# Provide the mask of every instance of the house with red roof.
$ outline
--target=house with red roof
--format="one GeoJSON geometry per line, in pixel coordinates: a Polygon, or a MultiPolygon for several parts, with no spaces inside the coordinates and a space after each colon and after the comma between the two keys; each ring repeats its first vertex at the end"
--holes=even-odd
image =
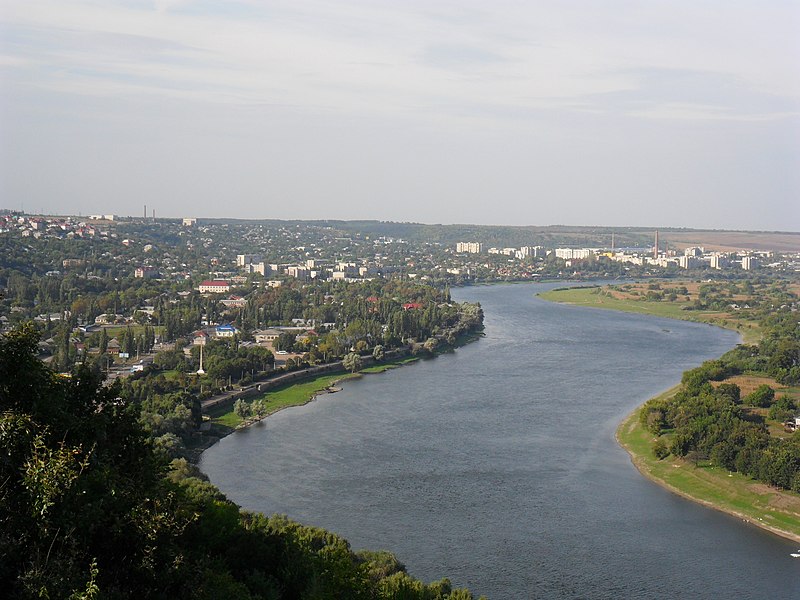
{"type": "Polygon", "coordinates": [[[230,282],[225,280],[205,280],[199,285],[198,290],[201,293],[226,293],[230,291],[230,282]]]}

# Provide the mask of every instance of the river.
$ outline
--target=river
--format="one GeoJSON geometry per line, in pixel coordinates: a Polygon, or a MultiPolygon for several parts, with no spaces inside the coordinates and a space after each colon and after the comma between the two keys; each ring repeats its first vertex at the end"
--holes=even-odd
{"type": "Polygon", "coordinates": [[[396,554],[412,575],[427,581],[447,576],[457,585],[492,598],[787,598],[800,596],[800,561],[789,557],[797,545],[731,517],[675,496],[639,475],[613,437],[617,425],[634,407],[679,381],[682,372],[735,346],[737,334],[707,325],[547,303],[534,296],[552,284],[467,287],[452,291],[456,300],[481,302],[485,312],[486,337],[449,354],[343,384],[343,390],[301,407],[284,410],[255,426],[226,437],[203,454],[200,466],[228,497],[249,510],[285,514],[304,523],[325,527],[346,537],[354,548],[387,549],[396,554]]]}

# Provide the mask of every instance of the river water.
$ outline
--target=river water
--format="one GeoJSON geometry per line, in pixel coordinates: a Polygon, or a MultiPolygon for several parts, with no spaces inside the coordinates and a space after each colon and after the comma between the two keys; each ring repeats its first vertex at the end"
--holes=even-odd
{"type": "Polygon", "coordinates": [[[634,407],[678,381],[684,370],[725,352],[739,342],[736,334],[706,325],[546,303],[534,296],[551,284],[468,287],[452,291],[457,300],[480,301],[485,311],[486,337],[449,354],[343,384],[343,390],[302,407],[284,410],[252,428],[228,436],[203,454],[201,467],[229,498],[250,510],[286,514],[302,522],[324,527],[348,538],[354,548],[387,549],[395,553],[412,575],[427,581],[447,576],[456,584],[493,598],[800,598],[800,561],[789,557],[799,546],[726,515],[681,499],[640,476],[614,438],[615,427],[634,407]]]}

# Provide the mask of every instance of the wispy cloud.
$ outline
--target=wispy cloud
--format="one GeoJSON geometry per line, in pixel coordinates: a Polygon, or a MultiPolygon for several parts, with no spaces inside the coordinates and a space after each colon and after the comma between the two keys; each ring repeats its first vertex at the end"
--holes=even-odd
{"type": "MultiPolygon", "coordinates": [[[[136,2],[74,2],[31,0],[13,4],[2,16],[6,54],[16,56],[15,64],[4,63],[4,68],[34,68],[37,84],[62,91],[86,86],[84,93],[116,93],[124,80],[143,92],[173,94],[176,87],[194,92],[196,100],[218,101],[221,88],[245,102],[273,102],[331,106],[347,111],[391,111],[440,104],[439,98],[467,98],[500,107],[536,108],[555,99],[565,99],[564,111],[585,95],[636,92],[640,83],[653,90],[653,79],[644,80],[635,73],[693,69],[700,75],[734,74],[746,83],[752,72],[749,59],[736,60],[753,52],[730,48],[724,62],[701,50],[720,41],[690,38],[695,28],[666,20],[661,36],[649,29],[663,12],[638,10],[640,19],[613,17],[607,7],[577,11],[541,4],[530,6],[511,2],[506,10],[487,11],[476,3],[443,3],[438,9],[412,4],[384,6],[354,1],[289,3],[159,1],[152,4],[136,2]]],[[[797,88],[784,71],[768,87],[796,100],[797,88]]],[[[744,96],[733,93],[726,103],[736,113],[744,96]]],[[[696,76],[683,91],[708,85],[696,76]]],[[[792,114],[784,108],[774,114],[792,114]]]]}
{"type": "MultiPolygon", "coordinates": [[[[574,198],[591,215],[590,197],[637,199],[653,179],[652,164],[672,164],[684,191],[696,189],[694,165],[718,143],[730,147],[724,173],[706,193],[710,207],[714,195],[745,197],[742,190],[784,183],[781,197],[797,199],[800,181],[762,167],[757,185],[743,182],[745,164],[767,155],[778,165],[796,165],[800,151],[792,136],[800,120],[800,6],[780,0],[720,5],[716,0],[565,2],[558,0],[406,0],[402,2],[343,0],[0,0],[0,109],[4,134],[0,142],[1,194],[28,193],[31,180],[40,196],[72,189],[73,198],[83,198],[70,175],[101,164],[111,185],[124,198],[165,189],[180,197],[185,187],[164,164],[196,175],[195,195],[217,211],[220,203],[209,200],[218,180],[228,177],[256,206],[262,189],[281,199],[298,194],[311,204],[338,192],[367,211],[376,197],[403,200],[395,206],[410,206],[406,196],[417,198],[419,210],[453,210],[442,198],[473,197],[475,209],[502,208],[493,186],[516,198],[525,193],[574,198]],[[50,160],[51,184],[25,175],[26,164],[50,160]],[[126,170],[136,160],[160,177],[135,177],[126,170]],[[624,173],[635,163],[637,173],[617,180],[607,175],[624,173]],[[347,177],[363,179],[357,187],[347,177]]],[[[425,218],[394,213],[393,218],[425,218]]]]}

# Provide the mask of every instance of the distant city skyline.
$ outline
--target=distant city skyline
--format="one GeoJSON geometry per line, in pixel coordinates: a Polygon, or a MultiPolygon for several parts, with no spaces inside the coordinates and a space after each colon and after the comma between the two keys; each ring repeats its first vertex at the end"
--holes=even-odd
{"type": "Polygon", "coordinates": [[[105,0],[8,0],[0,3],[0,207],[53,214],[113,214],[141,216],[145,204],[160,217],[315,219],[364,219],[407,222],[515,225],[580,225],[800,231],[800,4],[776,0],[755,3],[606,1],[602,3],[437,1],[366,4],[357,0],[195,2],[191,0],[105,0]]]}

